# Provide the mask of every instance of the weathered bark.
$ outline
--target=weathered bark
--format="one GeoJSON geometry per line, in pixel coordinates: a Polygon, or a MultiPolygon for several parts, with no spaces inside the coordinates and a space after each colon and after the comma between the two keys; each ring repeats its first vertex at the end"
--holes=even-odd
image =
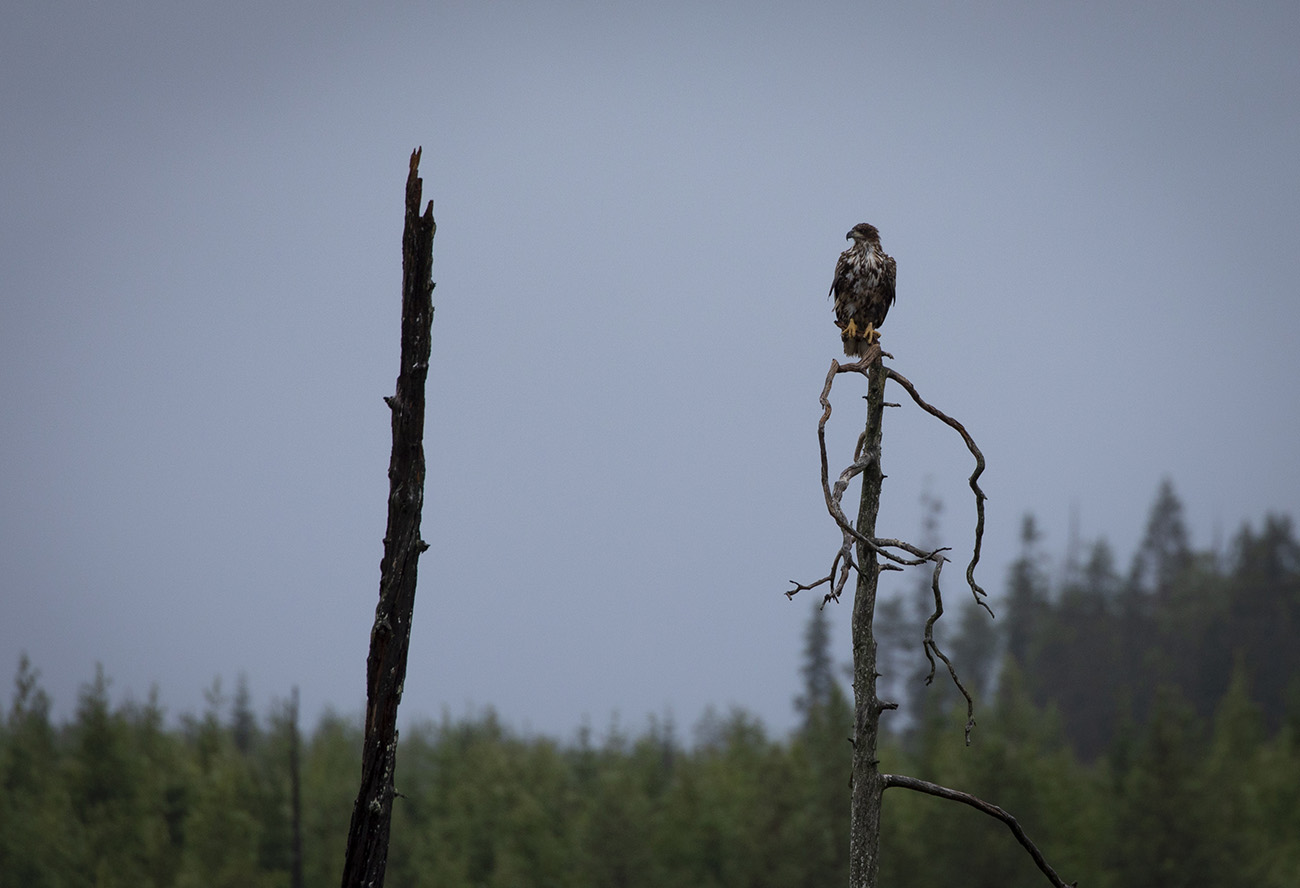
{"type": "Polygon", "coordinates": [[[406,189],[403,266],[400,370],[394,396],[384,398],[391,411],[393,441],[389,471],[390,489],[379,598],[371,638],[367,669],[367,702],[361,783],[351,820],[342,881],[343,888],[382,888],[388,851],[397,743],[396,715],[403,691],[416,587],[418,556],[429,547],[420,537],[425,465],[422,443],[432,315],[432,243],[436,228],[431,200],[421,216],[422,181],[417,174],[421,150],[412,153],[406,189]]]}
{"type": "MultiPolygon", "coordinates": [[[[858,577],[852,610],[853,676],[855,715],[852,768],[850,855],[850,885],[854,888],[869,888],[876,885],[879,864],[879,845],[881,806],[884,785],[878,768],[877,745],[880,715],[885,707],[876,695],[877,649],[873,627],[880,567],[874,550],[859,539],[856,546],[858,577]]],[[[880,460],[886,372],[878,351],[870,367],[867,400],[867,423],[861,446],[861,458],[870,462],[861,473],[861,496],[856,528],[859,536],[874,541],[883,477],[880,460]]]]}

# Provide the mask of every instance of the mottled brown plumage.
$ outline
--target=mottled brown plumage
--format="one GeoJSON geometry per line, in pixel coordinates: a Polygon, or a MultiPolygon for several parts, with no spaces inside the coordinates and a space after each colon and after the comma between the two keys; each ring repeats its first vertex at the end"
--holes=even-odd
{"type": "Polygon", "coordinates": [[[870,345],[879,338],[878,327],[883,323],[895,297],[896,261],[882,251],[878,229],[863,222],[850,230],[845,237],[853,240],[853,245],[840,255],[829,295],[833,298],[836,323],[840,329],[845,355],[852,357],[863,357],[870,345]]]}

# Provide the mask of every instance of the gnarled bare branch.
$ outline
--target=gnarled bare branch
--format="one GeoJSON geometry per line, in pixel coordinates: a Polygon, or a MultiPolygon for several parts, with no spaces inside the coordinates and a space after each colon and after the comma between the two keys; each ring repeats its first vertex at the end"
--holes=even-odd
{"type": "Polygon", "coordinates": [[[1041,852],[1028,836],[1015,818],[1003,809],[970,794],[937,784],[904,775],[882,774],[881,778],[885,789],[893,787],[903,788],[966,804],[1005,823],[1019,842],[1026,850],[1039,868],[1057,888],[1074,888],[1078,883],[1066,883],[1047,862],[1041,852]]]}
{"type": "MultiPolygon", "coordinates": [[[[854,543],[860,543],[887,561],[879,568],[896,570],[933,561],[932,588],[936,605],[925,625],[922,646],[931,668],[925,683],[932,683],[937,666],[936,657],[943,661],[955,685],[967,702],[968,711],[965,738],[968,745],[975,725],[972,699],[951,661],[938,646],[933,634],[934,622],[944,613],[938,578],[946,558],[941,554],[946,548],[928,551],[906,541],[892,538],[869,538],[860,533],[843,512],[842,498],[852,480],[879,459],[879,453],[868,449],[865,432],[859,437],[854,450],[854,460],[831,484],[824,429],[832,413],[830,395],[836,375],[853,371],[867,376],[871,364],[882,354],[876,343],[860,361],[842,365],[833,359],[820,396],[823,412],[818,423],[818,435],[823,493],[827,509],[842,533],[842,543],[826,576],[807,584],[791,580],[792,586],[785,594],[791,599],[798,593],[830,583],[830,590],[823,599],[822,606],[831,600],[839,601],[852,569],[861,572],[852,555],[854,543]],[[898,550],[913,556],[909,559],[892,550],[898,550]]],[[[977,470],[970,480],[977,493],[979,519],[977,524],[975,557],[967,572],[977,601],[988,609],[980,596],[985,593],[974,583],[973,574],[983,530],[982,495],[976,481],[983,468],[983,458],[973,441],[961,425],[922,400],[910,382],[886,367],[887,378],[893,378],[906,388],[923,408],[958,429],[977,458],[977,470]]]]}
{"type": "Polygon", "coordinates": [[[933,635],[934,624],[943,615],[943,606],[939,580],[942,564],[948,560],[936,551],[934,559],[935,567],[933,571],[931,587],[934,600],[934,610],[924,624],[923,649],[930,666],[930,671],[925,680],[926,685],[932,683],[936,669],[936,657],[944,662],[955,685],[966,700],[968,715],[964,733],[966,746],[970,745],[972,732],[975,726],[973,699],[961,681],[955,668],[951,661],[938,646],[933,635]]]}
{"type": "Polygon", "coordinates": [[[922,564],[932,559],[934,553],[897,539],[871,539],[859,533],[843,512],[842,497],[852,480],[880,458],[877,452],[864,452],[864,439],[860,437],[855,448],[854,461],[839,474],[832,485],[829,478],[829,468],[825,437],[825,427],[833,411],[829,398],[835,377],[840,373],[855,372],[866,376],[870,366],[882,353],[876,343],[860,361],[844,364],[832,360],[820,398],[823,411],[818,423],[821,480],[825,501],[828,511],[842,532],[843,540],[828,575],[808,585],[791,580],[792,588],[785,593],[789,599],[799,592],[814,588],[828,582],[833,584],[826,600],[839,600],[849,574],[849,568],[858,569],[852,558],[852,549],[856,541],[893,564],[881,565],[882,569],[893,570],[922,564]],[[901,550],[915,557],[909,559],[890,550],[901,550]]]}
{"type": "Polygon", "coordinates": [[[962,424],[927,402],[921,397],[912,383],[892,368],[886,368],[887,376],[902,386],[922,409],[944,422],[960,434],[976,462],[976,467],[968,480],[975,497],[977,515],[975,535],[972,557],[967,567],[966,576],[976,603],[983,607],[993,617],[993,613],[986,601],[987,594],[975,580],[974,572],[980,557],[985,520],[984,502],[987,497],[979,486],[978,479],[985,469],[984,457],[972,438],[962,424]]]}
{"type": "Polygon", "coordinates": [[[977,516],[974,547],[966,575],[974,599],[991,614],[984,591],[973,578],[982,545],[985,495],[977,482],[985,467],[982,453],[961,424],[923,400],[909,380],[881,364],[882,353],[876,344],[860,362],[842,365],[833,359],[821,395],[822,413],[818,426],[822,486],[827,509],[841,531],[842,541],[827,576],[806,585],[793,581],[787,597],[830,583],[831,588],[822,601],[838,600],[851,572],[859,574],[853,612],[855,717],[851,815],[850,880],[853,885],[874,886],[878,868],[880,794],[890,786],[907,788],[970,805],[1005,822],[1039,867],[1058,888],[1067,888],[1011,814],[972,795],[907,776],[880,774],[875,754],[880,714],[898,705],[876,697],[875,647],[872,625],[879,571],[932,562],[931,584],[935,607],[924,625],[923,650],[931,666],[926,682],[931,683],[942,659],[954,683],[967,702],[966,741],[969,745],[975,723],[972,697],[962,683],[953,664],[934,639],[934,625],[944,612],[939,580],[948,548],[927,551],[906,541],[875,537],[881,481],[880,452],[884,383],[890,377],[904,387],[917,405],[960,433],[977,464],[968,482],[975,495],[977,516]],[[868,378],[867,426],[854,447],[853,461],[831,484],[824,431],[831,414],[830,393],[837,374],[858,371],[868,378]],[[850,523],[842,511],[842,498],[850,482],[862,474],[862,498],[857,525],[850,523]]]}

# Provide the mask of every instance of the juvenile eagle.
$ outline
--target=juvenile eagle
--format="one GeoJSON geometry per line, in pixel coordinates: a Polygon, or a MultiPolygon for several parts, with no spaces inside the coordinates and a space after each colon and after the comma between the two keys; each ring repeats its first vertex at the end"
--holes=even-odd
{"type": "Polygon", "coordinates": [[[846,234],[846,239],[852,239],[854,244],[840,255],[829,295],[833,297],[836,323],[840,329],[845,355],[852,357],[864,356],[869,346],[880,337],[878,327],[883,323],[895,297],[896,261],[882,251],[878,229],[869,224],[861,222],[846,234]]]}

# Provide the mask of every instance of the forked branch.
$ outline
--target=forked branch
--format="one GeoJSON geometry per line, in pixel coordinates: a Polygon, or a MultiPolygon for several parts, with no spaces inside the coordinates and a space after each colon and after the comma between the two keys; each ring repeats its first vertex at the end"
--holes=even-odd
{"type": "MultiPolygon", "coordinates": [[[[961,681],[950,659],[942,652],[934,638],[933,625],[943,612],[939,581],[946,548],[927,551],[906,541],[892,538],[870,538],[860,533],[843,513],[842,498],[851,481],[880,459],[879,453],[867,448],[865,437],[860,437],[854,453],[854,460],[831,485],[825,435],[826,424],[832,413],[830,394],[836,375],[853,371],[867,377],[870,367],[883,355],[877,342],[860,361],[842,365],[833,359],[820,398],[823,411],[818,423],[818,434],[822,486],[827,509],[841,531],[842,541],[827,575],[811,583],[801,583],[791,579],[792,587],[785,593],[788,598],[829,583],[830,588],[823,598],[822,606],[832,600],[839,601],[851,571],[862,571],[853,558],[854,543],[860,543],[886,561],[878,567],[883,570],[900,570],[904,567],[933,562],[932,584],[936,607],[924,626],[923,649],[931,667],[926,683],[932,682],[936,668],[936,657],[944,662],[954,683],[967,702],[968,718],[965,731],[968,745],[974,724],[973,700],[961,681]],[[907,553],[911,558],[899,554],[895,550],[907,553]]],[[[976,481],[984,466],[982,455],[964,427],[924,401],[909,381],[886,367],[887,376],[902,384],[921,407],[959,431],[977,460],[976,472],[971,478],[972,487],[976,491],[978,516],[974,557],[966,572],[977,600],[988,609],[980,597],[985,594],[972,579],[983,532],[983,494],[976,481]]]]}
{"type": "Polygon", "coordinates": [[[940,577],[947,549],[927,551],[900,540],[876,537],[882,479],[881,450],[885,381],[892,379],[904,387],[917,405],[960,433],[977,464],[968,482],[975,495],[977,516],[973,553],[966,572],[972,595],[988,612],[985,592],[973,579],[982,544],[985,496],[977,482],[984,469],[984,458],[964,426],[923,400],[909,380],[883,365],[877,344],[857,363],[842,365],[833,359],[820,398],[823,411],[818,426],[822,486],[827,509],[841,531],[842,541],[826,576],[806,585],[793,581],[787,597],[828,584],[830,589],[822,601],[838,600],[850,574],[856,572],[858,580],[853,600],[852,628],[853,638],[854,722],[850,817],[850,884],[856,888],[875,888],[879,867],[881,795],[890,785],[907,788],[970,805],[1005,822],[1039,867],[1058,888],[1067,886],[1047,863],[1015,819],[1001,809],[974,796],[914,778],[880,773],[876,756],[880,714],[897,706],[876,697],[876,645],[873,624],[880,570],[932,562],[933,611],[924,626],[923,650],[930,664],[929,684],[937,671],[937,660],[942,660],[967,703],[966,743],[974,726],[973,702],[952,663],[935,642],[933,627],[943,613],[940,577]],[[830,394],[836,375],[846,372],[862,373],[868,380],[866,427],[855,446],[852,463],[831,484],[824,430],[832,412],[830,394]],[[843,512],[842,498],[850,482],[861,475],[861,499],[857,523],[850,523],[843,512]]]}
{"type": "Polygon", "coordinates": [[[859,533],[843,512],[842,497],[852,480],[880,458],[878,453],[864,450],[864,442],[860,439],[854,453],[854,461],[840,473],[833,485],[830,481],[824,428],[833,411],[829,398],[836,374],[854,372],[867,376],[870,367],[882,354],[876,343],[861,360],[845,365],[833,359],[820,398],[823,411],[818,423],[818,433],[822,487],[828,511],[842,532],[842,544],[833,559],[831,569],[826,576],[806,585],[791,579],[792,588],[785,593],[789,599],[798,593],[829,583],[831,588],[822,601],[839,600],[851,569],[859,569],[852,556],[854,542],[861,543],[890,563],[881,565],[881,569],[897,570],[904,566],[918,565],[934,559],[939,550],[929,552],[904,541],[892,539],[871,539],[859,533]],[[909,560],[890,549],[899,549],[913,556],[909,560]]]}
{"type": "Polygon", "coordinates": [[[935,658],[942,660],[946,667],[954,684],[965,699],[967,706],[967,720],[964,731],[966,746],[970,745],[972,732],[975,726],[973,699],[959,677],[954,665],[938,646],[933,635],[934,624],[943,615],[943,606],[939,580],[942,565],[947,559],[936,555],[931,585],[934,602],[934,609],[924,625],[923,642],[923,650],[930,665],[930,670],[925,680],[926,685],[932,684],[936,670],[935,658]]]}

